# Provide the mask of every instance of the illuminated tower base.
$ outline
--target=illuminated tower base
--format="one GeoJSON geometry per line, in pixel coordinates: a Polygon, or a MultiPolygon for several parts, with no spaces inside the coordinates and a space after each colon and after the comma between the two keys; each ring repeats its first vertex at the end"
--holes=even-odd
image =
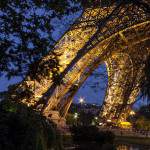
{"type": "Polygon", "coordinates": [[[39,66],[44,70],[43,64],[55,59],[55,53],[59,62],[59,66],[58,73],[60,82],[57,85],[52,79],[53,74],[50,67],[47,74],[39,72],[38,67],[35,73],[36,75],[34,79],[30,73],[24,81],[18,85],[12,93],[10,98],[26,105],[40,112],[45,116],[54,120],[60,120],[56,118],[65,117],[72,102],[74,95],[84,82],[100,64],[105,62],[108,70],[108,84],[107,93],[105,98],[101,116],[108,119],[116,118],[120,120],[125,120],[129,114],[130,106],[135,100],[139,92],[139,80],[141,77],[144,65],[144,62],[149,55],[150,49],[150,17],[147,8],[149,8],[148,4],[143,5],[139,5],[138,0],[136,3],[127,1],[122,1],[122,2],[111,5],[107,7],[87,8],[67,32],[61,38],[50,53],[39,61],[39,66]],[[29,92],[28,97],[26,97],[26,93],[29,92]],[[18,97],[21,95],[25,95],[24,97],[18,97]]]}

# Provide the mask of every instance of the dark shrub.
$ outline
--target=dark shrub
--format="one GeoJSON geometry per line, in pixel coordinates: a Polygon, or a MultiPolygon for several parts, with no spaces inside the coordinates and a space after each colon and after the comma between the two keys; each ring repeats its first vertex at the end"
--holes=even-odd
{"type": "Polygon", "coordinates": [[[57,150],[61,149],[61,145],[59,141],[59,137],[54,124],[50,122],[36,112],[20,104],[16,104],[11,102],[5,101],[4,101],[0,103],[0,150],[48,150],[52,148],[55,150],[57,149],[57,150]]]}

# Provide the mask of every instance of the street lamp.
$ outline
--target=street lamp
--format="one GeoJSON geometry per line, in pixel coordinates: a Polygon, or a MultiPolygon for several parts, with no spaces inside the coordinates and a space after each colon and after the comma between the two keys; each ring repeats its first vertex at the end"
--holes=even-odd
{"type": "Polygon", "coordinates": [[[78,113],[74,113],[74,116],[73,116],[75,120],[75,125],[77,126],[78,113]]]}
{"type": "Polygon", "coordinates": [[[102,126],[104,124],[100,122],[99,125],[102,126]]]}
{"type": "Polygon", "coordinates": [[[132,110],[130,113],[130,115],[135,115],[135,112],[132,110]]]}
{"type": "Polygon", "coordinates": [[[109,120],[108,118],[107,122],[111,122],[110,118],[109,120]]]}
{"type": "Polygon", "coordinates": [[[95,120],[98,120],[98,117],[95,117],[95,120]]]}
{"type": "Polygon", "coordinates": [[[74,119],[77,119],[78,117],[78,113],[74,113],[74,119]]]}
{"type": "Polygon", "coordinates": [[[79,98],[79,103],[81,104],[85,103],[85,99],[82,97],[79,98]]]}

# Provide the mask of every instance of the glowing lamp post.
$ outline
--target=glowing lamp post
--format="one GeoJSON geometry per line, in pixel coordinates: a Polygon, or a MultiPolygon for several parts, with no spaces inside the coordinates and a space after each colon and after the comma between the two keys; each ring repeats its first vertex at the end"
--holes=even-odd
{"type": "Polygon", "coordinates": [[[80,97],[79,100],[79,102],[81,105],[85,103],[85,99],[82,97],[80,97]]]}
{"type": "Polygon", "coordinates": [[[73,119],[74,117],[75,120],[75,125],[77,125],[78,113],[74,113],[73,119]]]}
{"type": "Polygon", "coordinates": [[[95,116],[94,119],[95,125],[98,125],[99,121],[97,116],[95,116]]]}
{"type": "Polygon", "coordinates": [[[100,122],[99,125],[102,126],[104,124],[100,122]]]}
{"type": "Polygon", "coordinates": [[[135,112],[132,110],[130,113],[130,115],[135,115],[135,112]]]}
{"type": "Polygon", "coordinates": [[[74,119],[77,119],[78,117],[78,113],[74,113],[74,119]]]}
{"type": "Polygon", "coordinates": [[[98,120],[98,117],[95,117],[95,120],[98,120]]]}
{"type": "Polygon", "coordinates": [[[110,118],[109,120],[108,118],[107,122],[111,122],[110,118]]]}

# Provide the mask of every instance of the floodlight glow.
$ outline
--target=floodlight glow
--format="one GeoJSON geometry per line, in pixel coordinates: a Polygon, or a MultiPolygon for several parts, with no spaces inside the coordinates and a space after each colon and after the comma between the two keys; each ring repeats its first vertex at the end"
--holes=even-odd
{"type": "Polygon", "coordinates": [[[81,104],[85,103],[85,99],[82,97],[79,98],[79,103],[81,104]]]}
{"type": "Polygon", "coordinates": [[[78,113],[74,113],[74,119],[77,119],[78,117],[78,113]]]}

